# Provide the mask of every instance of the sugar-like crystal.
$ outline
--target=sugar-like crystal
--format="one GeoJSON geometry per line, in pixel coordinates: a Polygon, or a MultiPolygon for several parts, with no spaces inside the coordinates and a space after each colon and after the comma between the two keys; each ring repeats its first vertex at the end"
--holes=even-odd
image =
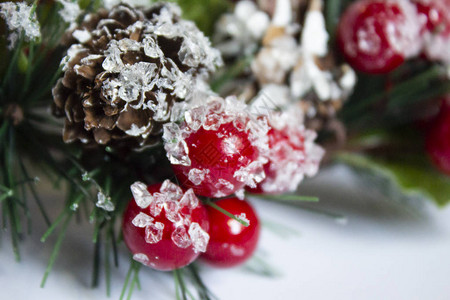
{"type": "Polygon", "coordinates": [[[246,129],[246,125],[248,120],[247,115],[244,113],[238,113],[233,121],[233,124],[238,131],[243,131],[246,129]]]}
{"type": "Polygon", "coordinates": [[[124,65],[121,59],[121,52],[117,44],[117,41],[113,40],[112,40],[109,45],[107,49],[105,51],[105,58],[102,64],[103,69],[110,72],[119,73],[124,67],[124,65]]]}
{"type": "Polygon", "coordinates": [[[141,208],[146,208],[152,203],[153,199],[152,195],[150,193],[147,188],[147,185],[141,182],[137,181],[137,182],[133,183],[130,187],[132,193],[135,201],[137,205],[141,208]]]}
{"type": "Polygon", "coordinates": [[[153,194],[153,201],[150,205],[149,207],[150,213],[152,216],[157,217],[161,212],[164,206],[165,202],[169,200],[166,194],[162,193],[157,193],[157,192],[153,194]]]}
{"type": "Polygon", "coordinates": [[[167,194],[168,199],[173,200],[178,200],[182,197],[183,193],[182,189],[177,185],[173,183],[169,180],[168,179],[164,181],[162,185],[161,184],[160,192],[163,193],[167,194]]]}
{"type": "Polygon", "coordinates": [[[191,170],[190,168],[188,175],[188,179],[195,185],[200,185],[205,179],[205,177],[208,173],[209,175],[209,169],[203,169],[203,170],[196,168],[192,168],[191,170]]]}
{"type": "Polygon", "coordinates": [[[259,161],[254,161],[249,164],[249,165],[241,167],[239,170],[235,171],[233,175],[238,181],[243,182],[247,185],[252,188],[255,188],[257,183],[258,183],[264,180],[265,176],[264,168],[262,163],[259,161]]]}
{"type": "Polygon", "coordinates": [[[196,252],[205,252],[210,238],[209,234],[201,228],[201,227],[198,223],[194,222],[190,225],[188,232],[194,248],[195,253],[196,252]]]}
{"type": "Polygon", "coordinates": [[[181,129],[179,128],[178,124],[174,123],[175,122],[172,122],[164,124],[163,129],[163,136],[162,136],[165,143],[176,143],[180,138],[181,133],[181,129]]]}
{"type": "Polygon", "coordinates": [[[192,243],[190,236],[188,234],[184,225],[180,225],[182,226],[177,226],[173,232],[172,231],[171,238],[172,240],[175,244],[176,245],[181,248],[185,248],[189,247],[192,243]]]}
{"type": "Polygon", "coordinates": [[[142,212],[138,212],[140,213],[132,220],[132,224],[137,227],[142,228],[144,228],[152,223],[154,219],[150,216],[142,212]]]}
{"type": "Polygon", "coordinates": [[[149,261],[149,260],[148,256],[142,253],[137,253],[133,255],[133,259],[136,261],[141,263],[145,265],[148,265],[149,261]]]}
{"type": "Polygon", "coordinates": [[[185,192],[183,196],[180,200],[179,205],[182,207],[187,207],[190,209],[194,209],[198,206],[199,202],[199,200],[195,194],[192,188],[190,188],[185,192]]]}
{"type": "Polygon", "coordinates": [[[177,223],[181,221],[181,217],[179,213],[179,209],[180,210],[178,202],[171,200],[164,202],[165,214],[166,218],[173,223],[177,223]]]}
{"type": "Polygon", "coordinates": [[[106,196],[103,192],[99,191],[97,194],[97,199],[96,206],[105,210],[106,211],[114,211],[115,207],[113,203],[111,201],[110,197],[106,196]]]}
{"type": "Polygon", "coordinates": [[[205,120],[205,108],[202,106],[198,106],[200,107],[195,107],[185,112],[185,119],[186,123],[192,130],[197,131],[203,124],[205,120]]]}
{"type": "Polygon", "coordinates": [[[222,178],[219,178],[215,184],[215,188],[217,189],[214,195],[216,197],[222,197],[228,195],[233,192],[234,188],[234,185],[230,182],[222,178]]]}
{"type": "Polygon", "coordinates": [[[188,147],[185,141],[183,140],[178,141],[178,142],[171,145],[167,154],[170,161],[173,164],[188,166],[192,165],[191,164],[191,161],[188,155],[189,151],[188,147]]]}
{"type": "Polygon", "coordinates": [[[162,239],[164,227],[164,224],[160,222],[156,222],[156,223],[148,225],[145,229],[145,241],[150,244],[154,244],[159,242],[162,239]]]}
{"type": "Polygon", "coordinates": [[[141,46],[140,43],[134,40],[128,38],[124,38],[118,41],[118,46],[120,50],[124,52],[133,51],[139,51],[141,46]]]}
{"type": "Polygon", "coordinates": [[[211,130],[215,131],[219,129],[223,122],[223,119],[221,115],[214,113],[212,113],[207,115],[203,124],[203,128],[206,130],[211,130]]]}
{"type": "Polygon", "coordinates": [[[144,38],[142,43],[144,44],[144,54],[152,58],[159,58],[164,57],[164,54],[157,43],[156,42],[150,35],[146,35],[146,37],[144,38]]]}

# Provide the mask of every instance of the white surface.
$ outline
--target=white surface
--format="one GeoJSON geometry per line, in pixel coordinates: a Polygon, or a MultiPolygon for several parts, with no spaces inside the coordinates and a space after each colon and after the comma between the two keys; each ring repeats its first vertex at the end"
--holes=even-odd
{"type": "MultiPolygon", "coordinates": [[[[373,195],[359,188],[354,178],[350,178],[344,169],[337,168],[306,184],[302,189],[303,195],[320,195],[321,203],[312,206],[345,215],[348,219],[347,225],[341,225],[329,218],[285,205],[254,199],[253,203],[264,221],[276,222],[299,231],[299,235],[284,239],[267,228],[263,230],[259,253],[263,252],[268,262],[283,274],[275,278],[268,278],[250,273],[244,269],[220,270],[203,267],[202,277],[213,292],[221,299],[343,299],[450,300],[450,207],[439,211],[431,205],[425,206],[420,216],[411,216],[395,205],[378,199],[378,195],[373,195]]],[[[63,249],[44,289],[39,287],[55,238],[44,244],[38,241],[45,229],[39,216],[35,219],[33,236],[27,236],[21,246],[22,261],[18,264],[14,260],[7,232],[2,233],[0,253],[0,299],[106,299],[104,283],[97,289],[90,289],[92,253],[93,247],[90,241],[92,235],[91,226],[86,222],[72,225],[63,245],[63,249]]],[[[134,293],[133,299],[174,299],[174,286],[170,273],[156,273],[144,267],[139,274],[143,289],[134,293]]],[[[121,248],[121,263],[119,269],[113,269],[112,299],[118,299],[128,267],[126,250],[121,248]]],[[[56,201],[54,196],[49,198],[48,205],[56,201]]]]}

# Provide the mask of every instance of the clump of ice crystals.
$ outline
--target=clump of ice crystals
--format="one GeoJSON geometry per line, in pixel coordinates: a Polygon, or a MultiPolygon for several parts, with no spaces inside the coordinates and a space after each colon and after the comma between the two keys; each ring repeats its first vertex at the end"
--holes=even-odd
{"type": "Polygon", "coordinates": [[[62,5],[62,9],[59,10],[59,13],[62,19],[66,22],[70,24],[70,28],[74,28],[76,25],[76,21],[77,19],[80,15],[82,11],[79,6],[78,1],[62,0],[58,0],[58,2],[62,5]]]}
{"type": "Polygon", "coordinates": [[[40,26],[35,12],[32,13],[32,6],[28,5],[24,2],[20,2],[16,3],[12,2],[5,2],[0,4],[0,17],[4,18],[10,33],[8,37],[9,43],[9,48],[12,49],[16,44],[21,34],[23,31],[25,40],[30,41],[35,40],[41,37],[40,26]]]}
{"type": "Polygon", "coordinates": [[[142,253],[137,253],[133,255],[133,259],[136,261],[141,263],[145,265],[148,265],[149,261],[149,260],[148,256],[142,253]]]}
{"type": "MultiPolygon", "coordinates": [[[[164,124],[163,133],[164,146],[171,164],[187,166],[191,166],[191,160],[189,156],[189,148],[185,141],[188,136],[202,128],[205,130],[215,130],[219,129],[221,125],[230,124],[238,131],[245,131],[252,146],[256,148],[260,154],[257,160],[250,162],[235,173],[234,176],[237,180],[253,187],[264,179],[265,175],[262,167],[267,161],[266,155],[268,148],[268,139],[267,134],[269,127],[266,120],[255,115],[245,103],[234,96],[228,96],[225,99],[217,96],[209,96],[206,100],[202,99],[197,99],[191,103],[191,107],[184,112],[184,121],[181,125],[171,122],[164,124]]],[[[205,180],[212,181],[209,170],[191,168],[186,175],[193,184],[199,185],[205,180]]],[[[226,196],[234,189],[234,185],[230,182],[222,178],[215,178],[217,192],[216,197],[226,196]]],[[[235,151],[233,141],[229,141],[230,148],[228,149],[231,154],[235,151]]]]}
{"type": "MultiPolygon", "coordinates": [[[[140,228],[145,228],[145,236],[144,238],[147,243],[154,244],[162,240],[164,233],[164,224],[155,220],[164,210],[165,216],[173,225],[173,230],[171,234],[171,239],[175,245],[181,248],[186,248],[192,245],[194,252],[205,252],[209,237],[208,233],[203,230],[198,223],[191,221],[191,212],[198,207],[199,201],[191,188],[185,192],[177,185],[168,180],[164,180],[158,192],[151,194],[148,190],[146,185],[141,182],[136,182],[131,185],[131,189],[136,203],[140,208],[148,208],[149,214],[140,211],[132,220],[133,225],[140,228]]],[[[141,262],[141,257],[137,257],[136,260],[141,262]]]]}
{"type": "Polygon", "coordinates": [[[251,1],[240,1],[236,3],[234,13],[225,14],[219,19],[216,33],[217,47],[224,56],[231,56],[243,51],[247,54],[251,53],[256,49],[258,41],[261,39],[269,24],[269,18],[266,13],[258,9],[255,3],[251,1]]]}

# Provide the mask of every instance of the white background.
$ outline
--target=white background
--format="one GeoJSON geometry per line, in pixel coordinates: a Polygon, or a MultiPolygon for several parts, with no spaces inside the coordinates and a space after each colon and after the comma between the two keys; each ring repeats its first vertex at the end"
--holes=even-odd
{"type": "MultiPolygon", "coordinates": [[[[255,199],[251,199],[263,221],[272,224],[264,228],[257,255],[266,258],[268,263],[278,270],[279,276],[270,278],[256,275],[243,268],[221,270],[202,267],[202,276],[209,287],[221,299],[345,299],[450,300],[450,207],[439,210],[434,205],[426,204],[416,214],[362,187],[343,167],[326,172],[301,187],[302,195],[318,195],[321,201],[312,207],[347,216],[347,223],[338,222],[330,218],[286,205],[255,199]],[[274,222],[294,230],[299,233],[286,238],[271,231],[274,222]]],[[[22,262],[15,262],[7,232],[2,232],[0,252],[0,299],[106,299],[105,288],[102,276],[100,288],[90,289],[93,247],[91,243],[92,227],[88,222],[71,224],[59,257],[44,289],[39,287],[55,238],[43,244],[38,240],[46,229],[38,213],[34,219],[33,235],[25,237],[21,245],[22,262]]],[[[155,272],[143,267],[140,273],[142,291],[135,291],[132,299],[174,299],[174,284],[170,274],[155,272]]],[[[112,299],[118,299],[128,267],[128,254],[125,248],[120,248],[120,267],[113,270],[112,299]]],[[[52,192],[46,200],[47,207],[53,208],[53,219],[60,208],[61,196],[52,192]]]]}

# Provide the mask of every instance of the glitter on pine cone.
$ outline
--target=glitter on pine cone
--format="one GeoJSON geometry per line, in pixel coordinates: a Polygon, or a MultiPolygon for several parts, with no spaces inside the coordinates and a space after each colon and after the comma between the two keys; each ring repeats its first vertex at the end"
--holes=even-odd
{"type": "Polygon", "coordinates": [[[71,45],[64,60],[63,77],[59,79],[53,90],[54,103],[53,112],[55,116],[66,118],[63,135],[64,142],[73,142],[78,140],[86,144],[96,144],[132,148],[154,144],[162,132],[162,124],[170,120],[173,108],[178,104],[191,99],[195,93],[208,92],[204,81],[210,72],[223,63],[219,52],[211,46],[209,41],[193,22],[180,19],[180,8],[173,4],[156,4],[145,10],[136,9],[125,5],[118,5],[109,10],[101,10],[95,14],[87,15],[81,25],[66,37],[66,43],[71,45]]]}

